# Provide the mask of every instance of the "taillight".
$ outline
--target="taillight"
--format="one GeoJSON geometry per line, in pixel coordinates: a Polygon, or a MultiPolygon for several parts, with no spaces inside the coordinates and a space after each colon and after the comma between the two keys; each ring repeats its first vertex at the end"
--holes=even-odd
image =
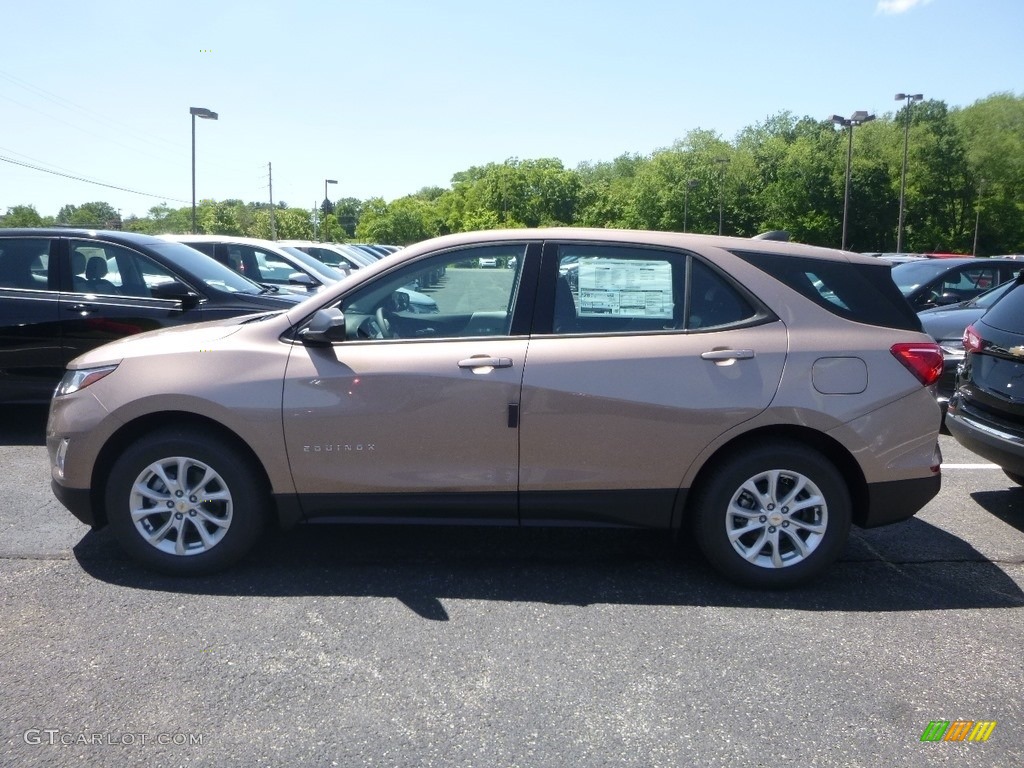
{"type": "Polygon", "coordinates": [[[965,350],[975,352],[981,351],[982,345],[982,340],[972,324],[967,327],[964,332],[962,342],[965,350]]]}
{"type": "Polygon", "coordinates": [[[940,347],[934,342],[916,342],[914,343],[896,343],[891,348],[891,353],[926,386],[933,384],[939,379],[943,371],[943,357],[940,347]]]}

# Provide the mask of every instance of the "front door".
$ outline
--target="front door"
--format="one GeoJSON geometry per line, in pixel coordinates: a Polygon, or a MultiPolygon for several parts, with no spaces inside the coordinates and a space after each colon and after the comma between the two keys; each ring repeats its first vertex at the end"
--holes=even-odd
{"type": "Polygon", "coordinates": [[[283,416],[289,463],[306,515],[372,519],[517,521],[518,405],[529,336],[518,323],[533,287],[522,287],[527,248],[522,242],[451,251],[399,267],[354,290],[338,303],[346,318],[346,341],[325,347],[295,345],[289,360],[284,387],[283,416]],[[410,311],[409,290],[427,291],[437,310],[428,314],[410,311]],[[516,256],[515,268],[480,269],[479,258],[484,253],[497,256],[503,265],[516,256]],[[441,275],[433,287],[425,287],[425,274],[441,275]]]}

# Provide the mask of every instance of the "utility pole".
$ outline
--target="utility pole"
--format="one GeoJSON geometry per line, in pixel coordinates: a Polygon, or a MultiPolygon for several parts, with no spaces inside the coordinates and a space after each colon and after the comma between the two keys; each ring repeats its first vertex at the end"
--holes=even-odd
{"type": "Polygon", "coordinates": [[[272,164],[268,161],[268,185],[269,189],[270,211],[271,240],[276,240],[276,223],[272,189],[272,164]]]}

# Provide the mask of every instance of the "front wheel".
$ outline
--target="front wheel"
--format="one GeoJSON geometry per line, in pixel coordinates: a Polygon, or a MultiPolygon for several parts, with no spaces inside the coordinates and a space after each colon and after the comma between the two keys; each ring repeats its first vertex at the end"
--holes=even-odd
{"type": "Polygon", "coordinates": [[[258,473],[233,445],[219,438],[177,430],[164,430],[143,438],[128,447],[113,465],[107,484],[105,497],[108,520],[115,538],[130,555],[148,567],[174,575],[200,575],[222,569],[239,560],[261,535],[267,514],[268,496],[258,473]]]}
{"type": "Polygon", "coordinates": [[[846,484],[834,465],[820,454],[800,444],[785,442],[733,454],[713,470],[694,497],[693,518],[698,544],[710,563],[728,578],[742,585],[760,587],[788,587],[810,580],[838,557],[847,539],[851,518],[851,502],[846,484]]]}

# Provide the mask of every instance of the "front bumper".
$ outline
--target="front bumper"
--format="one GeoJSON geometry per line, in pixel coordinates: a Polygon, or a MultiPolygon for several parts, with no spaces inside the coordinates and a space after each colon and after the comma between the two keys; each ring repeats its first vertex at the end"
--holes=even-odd
{"type": "Polygon", "coordinates": [[[58,501],[83,523],[92,527],[102,527],[95,514],[91,499],[91,493],[89,489],[68,488],[60,484],[55,480],[51,480],[51,488],[58,501]]]}

